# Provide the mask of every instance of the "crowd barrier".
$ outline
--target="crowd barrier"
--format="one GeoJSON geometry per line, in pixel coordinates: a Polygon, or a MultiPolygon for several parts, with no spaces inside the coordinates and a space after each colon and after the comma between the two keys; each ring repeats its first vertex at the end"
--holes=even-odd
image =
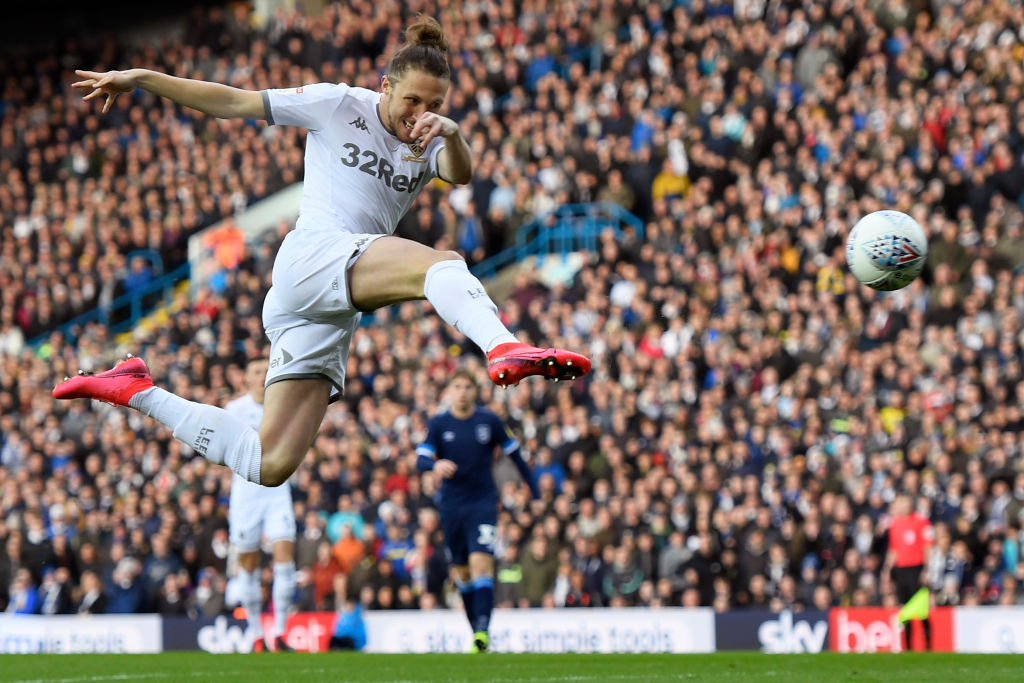
{"type": "MultiPolygon", "coordinates": [[[[902,647],[896,609],[870,607],[798,612],[738,611],[716,614],[710,608],[496,610],[492,621],[491,648],[494,652],[669,653],[704,653],[725,650],[759,650],[766,653],[867,652],[897,652],[902,647]]],[[[245,621],[223,616],[207,620],[153,615],[44,616],[0,614],[0,654],[27,653],[153,653],[168,650],[199,650],[214,653],[249,652],[253,644],[245,621]]],[[[466,652],[472,636],[462,611],[440,610],[431,612],[410,611],[370,612],[365,615],[368,653],[466,652]]],[[[1024,607],[935,608],[930,616],[932,650],[983,653],[1024,653],[1024,607]]],[[[288,618],[285,641],[296,650],[314,652],[327,651],[335,620],[334,613],[298,613],[288,618]]],[[[918,623],[911,630],[912,647],[921,648],[923,633],[918,623]]],[[[272,616],[264,614],[264,631],[272,628],[272,616]]]]}

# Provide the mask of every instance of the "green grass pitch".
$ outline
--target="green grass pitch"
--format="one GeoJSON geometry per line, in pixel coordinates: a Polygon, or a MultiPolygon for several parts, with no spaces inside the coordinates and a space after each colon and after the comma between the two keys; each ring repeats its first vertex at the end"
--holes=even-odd
{"type": "Polygon", "coordinates": [[[537,683],[624,681],[719,681],[767,680],[785,683],[792,681],[1020,681],[1024,672],[1024,661],[1020,656],[916,653],[865,655],[768,655],[750,652],[726,652],[704,655],[600,655],[578,654],[554,655],[520,654],[459,655],[377,655],[348,653],[217,655],[195,652],[173,652],[154,655],[7,655],[0,658],[0,680],[30,683],[100,683],[108,681],[176,681],[224,683],[239,681],[247,683],[312,683],[320,681],[448,681],[532,682],[537,683]]]}

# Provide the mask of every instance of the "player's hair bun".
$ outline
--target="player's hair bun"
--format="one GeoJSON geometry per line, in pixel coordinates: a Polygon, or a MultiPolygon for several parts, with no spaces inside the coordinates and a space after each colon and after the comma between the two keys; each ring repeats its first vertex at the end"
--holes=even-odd
{"type": "Polygon", "coordinates": [[[404,31],[407,43],[413,45],[421,45],[425,47],[433,47],[446,53],[449,47],[449,41],[442,27],[438,21],[430,16],[421,15],[404,31]]]}
{"type": "Polygon", "coordinates": [[[447,62],[447,52],[450,44],[439,22],[432,17],[420,14],[405,31],[406,43],[396,51],[389,61],[387,75],[392,83],[397,83],[411,69],[422,71],[438,78],[450,80],[450,68],[447,62]]]}

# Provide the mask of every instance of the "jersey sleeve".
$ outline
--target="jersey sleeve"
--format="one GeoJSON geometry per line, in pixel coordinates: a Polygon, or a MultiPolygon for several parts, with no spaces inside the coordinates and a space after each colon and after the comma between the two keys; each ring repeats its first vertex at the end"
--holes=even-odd
{"type": "Polygon", "coordinates": [[[502,454],[510,458],[520,474],[523,481],[529,488],[533,499],[539,500],[541,496],[537,483],[529,467],[523,458],[520,449],[520,445],[511,430],[497,415],[493,415],[492,419],[494,423],[493,434],[493,445],[500,446],[502,454]]]}
{"type": "Polygon", "coordinates": [[[438,158],[441,151],[445,149],[445,144],[442,140],[441,144],[437,144],[430,152],[429,157],[429,169],[433,176],[441,178],[442,180],[446,180],[440,176],[438,165],[438,158]]]}
{"type": "Polygon", "coordinates": [[[416,450],[417,456],[425,456],[433,459],[437,457],[439,450],[439,428],[436,418],[428,421],[428,431],[424,442],[419,445],[416,450]]]}
{"type": "Polygon", "coordinates": [[[326,126],[334,112],[344,99],[350,87],[345,84],[318,83],[295,88],[261,90],[267,122],[272,125],[287,125],[304,127],[310,130],[319,130],[326,126]]]}
{"type": "Polygon", "coordinates": [[[493,418],[494,424],[492,431],[494,441],[494,445],[500,447],[503,455],[509,455],[519,449],[520,445],[511,430],[496,414],[493,418]]]}

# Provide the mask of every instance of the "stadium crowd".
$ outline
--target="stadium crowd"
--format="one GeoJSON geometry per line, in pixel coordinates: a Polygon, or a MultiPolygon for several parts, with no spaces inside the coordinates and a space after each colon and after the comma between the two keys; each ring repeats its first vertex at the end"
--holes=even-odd
{"type": "Polygon", "coordinates": [[[251,252],[218,293],[208,293],[166,326],[118,345],[99,324],[51,338],[42,353],[23,344],[80,305],[93,305],[137,248],[154,248],[176,263],[187,234],[300,177],[302,135],[286,128],[204,119],[154,100],[123,97],[105,119],[75,100],[66,87],[76,66],[147,66],[254,88],[336,79],[372,88],[410,10],[434,11],[453,37],[450,114],[461,122],[478,160],[471,186],[426,191],[400,228],[400,235],[461,248],[471,262],[502,248],[520,224],[561,203],[615,201],[644,219],[645,233],[606,234],[570,282],[545,285],[536,271],[523,270],[502,308],[507,324],[524,339],[589,350],[595,370],[570,386],[534,381],[503,392],[487,384],[480,352],[414,303],[381,312],[354,337],[345,398],[331,407],[313,449],[291,482],[299,526],[300,609],[333,609],[338,595],[353,594],[373,610],[451,605],[430,475],[416,476],[414,449],[454,367],[469,367],[481,377],[481,401],[504,417],[521,439],[544,499],[532,502],[510,466],[502,465],[496,593],[499,606],[691,605],[779,610],[896,603],[885,563],[891,502],[903,492],[936,527],[924,577],[939,604],[1024,604],[1024,376],[1022,372],[1024,297],[1024,99],[1024,8],[1004,0],[965,3],[851,0],[829,2],[523,2],[375,3],[356,1],[328,5],[319,18],[281,10],[257,29],[245,4],[193,16],[183,41],[143,48],[73,44],[49,60],[1,59],[0,147],[2,242],[0,261],[0,607],[11,612],[138,612],[214,615],[222,612],[230,557],[225,519],[230,470],[212,467],[139,414],[86,402],[55,403],[48,392],[63,375],[106,367],[127,351],[145,357],[158,383],[191,400],[221,404],[242,392],[244,360],[263,350],[260,314],[273,248],[251,252]],[[912,213],[932,236],[926,274],[903,291],[881,295],[859,285],[845,270],[843,239],[857,217],[885,206],[912,213]]]}

